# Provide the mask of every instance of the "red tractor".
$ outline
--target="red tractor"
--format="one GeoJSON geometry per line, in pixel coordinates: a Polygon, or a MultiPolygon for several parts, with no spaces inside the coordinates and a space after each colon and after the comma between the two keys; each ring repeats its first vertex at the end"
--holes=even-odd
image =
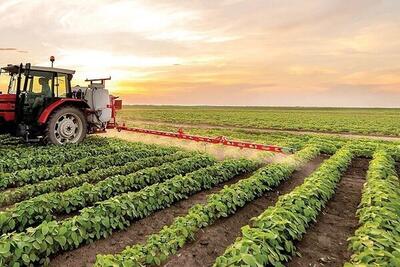
{"type": "MultiPolygon", "coordinates": [[[[107,128],[115,128],[119,131],[126,131],[207,143],[218,144],[235,147],[283,153],[293,153],[295,149],[276,146],[230,140],[224,137],[213,138],[186,134],[181,129],[177,133],[137,128],[130,128],[123,125],[116,126],[116,111],[122,108],[122,101],[111,95],[105,87],[105,81],[112,78],[85,80],[91,83],[86,87],[71,87],[71,81],[75,71],[50,67],[34,67],[29,64],[9,65],[0,69],[0,85],[5,87],[7,94],[2,94],[0,89],[0,132],[10,133],[17,136],[23,136],[26,141],[42,141],[55,144],[78,143],[82,141],[88,133],[103,131],[107,128]],[[2,82],[2,78],[7,78],[7,83],[2,82]]],[[[52,63],[55,58],[51,58],[52,63]]]]}
{"type": "Polygon", "coordinates": [[[91,133],[115,126],[115,111],[121,108],[122,102],[109,94],[105,86],[105,81],[111,78],[102,79],[86,80],[90,83],[88,87],[71,87],[71,81],[75,71],[50,67],[34,67],[29,64],[11,65],[1,68],[0,78],[7,78],[9,84],[4,86],[7,91],[3,94],[0,87],[0,131],[24,137],[26,141],[41,140],[46,143],[61,144],[82,142],[87,133],[91,133]]]}

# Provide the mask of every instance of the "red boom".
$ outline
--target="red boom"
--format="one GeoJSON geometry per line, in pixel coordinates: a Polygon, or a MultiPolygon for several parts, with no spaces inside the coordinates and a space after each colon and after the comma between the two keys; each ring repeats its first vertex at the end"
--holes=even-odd
{"type": "Polygon", "coordinates": [[[156,130],[152,130],[137,128],[131,128],[124,126],[117,126],[117,130],[119,131],[123,130],[128,131],[140,133],[149,134],[167,137],[196,141],[197,142],[203,142],[215,144],[220,144],[224,145],[229,146],[252,149],[282,153],[293,153],[294,149],[290,148],[282,147],[271,145],[258,144],[254,143],[228,140],[227,138],[222,136],[215,138],[205,137],[193,135],[185,134],[181,128],[177,133],[160,131],[156,130]]]}

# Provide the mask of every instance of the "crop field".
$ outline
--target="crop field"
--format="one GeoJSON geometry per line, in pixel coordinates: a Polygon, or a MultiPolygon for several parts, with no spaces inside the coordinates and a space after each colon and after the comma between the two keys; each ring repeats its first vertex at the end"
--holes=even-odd
{"type": "MultiPolygon", "coordinates": [[[[400,141],[354,139],[313,134],[302,134],[252,131],[248,129],[193,127],[188,132],[205,135],[220,136],[296,148],[293,154],[270,156],[268,162],[256,158],[240,157],[215,158],[212,154],[182,148],[171,142],[169,146],[94,136],[88,138],[81,145],[51,146],[27,145],[12,137],[0,135],[0,266],[110,266],[358,266],[400,266],[400,185],[398,176],[400,157],[400,141]]],[[[233,111],[235,117],[243,113],[257,115],[257,110],[234,111],[227,109],[221,117],[202,115],[194,108],[188,113],[166,119],[176,111],[163,108],[143,107],[139,113],[129,107],[121,116],[129,125],[146,124],[155,128],[175,130],[175,125],[152,124],[152,120],[191,124],[202,118],[203,124],[228,125],[233,111]]],[[[397,135],[396,121],[388,119],[398,111],[380,110],[375,113],[365,110],[360,118],[343,114],[336,119],[337,131],[374,134],[397,135]],[[361,122],[381,113],[384,122],[371,128],[361,122]],[[347,129],[337,126],[347,120],[347,129]],[[361,120],[357,125],[350,120],[361,120]]],[[[315,115],[325,113],[320,122],[314,118],[314,128],[306,122],[306,130],[324,131],[330,127],[322,122],[333,114],[330,110],[318,110],[315,115]]],[[[258,121],[250,115],[239,127],[273,127],[267,124],[267,114],[258,121]]],[[[283,120],[279,127],[287,129],[283,120]]],[[[307,120],[312,114],[302,117],[307,120]]]]}
{"type": "Polygon", "coordinates": [[[400,135],[400,109],[369,109],[333,108],[298,108],[250,107],[192,107],[170,106],[125,106],[118,117],[123,121],[138,122],[151,122],[194,125],[197,127],[201,125],[204,127],[227,126],[242,128],[301,131],[339,133],[397,136],[400,135]]]}

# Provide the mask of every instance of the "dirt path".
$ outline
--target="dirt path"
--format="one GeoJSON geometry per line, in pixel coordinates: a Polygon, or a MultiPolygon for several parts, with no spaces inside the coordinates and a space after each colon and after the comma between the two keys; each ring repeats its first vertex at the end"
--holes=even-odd
{"type": "Polygon", "coordinates": [[[219,220],[214,224],[200,231],[196,236],[195,241],[190,243],[181,249],[177,255],[172,256],[168,262],[164,266],[172,267],[175,266],[187,267],[202,266],[211,266],[217,257],[223,253],[227,246],[233,243],[235,239],[239,236],[241,227],[248,224],[251,218],[259,215],[269,206],[274,204],[279,196],[288,193],[303,182],[304,178],[311,174],[321,163],[327,156],[322,156],[313,160],[304,168],[294,173],[290,179],[284,182],[274,190],[265,194],[261,197],[240,209],[232,216],[219,220]]]}
{"type": "Polygon", "coordinates": [[[97,254],[110,254],[117,253],[123,250],[126,246],[145,241],[147,235],[158,232],[165,225],[171,224],[176,216],[185,215],[190,207],[195,204],[205,202],[207,195],[214,193],[220,190],[225,186],[246,178],[252,174],[242,175],[215,187],[211,189],[200,192],[192,196],[185,200],[177,202],[170,207],[155,213],[141,220],[135,222],[125,230],[116,232],[108,238],[99,240],[93,243],[68,252],[62,253],[52,258],[51,261],[50,266],[56,267],[60,266],[67,267],[76,267],[93,266],[97,254]]]}
{"type": "Polygon", "coordinates": [[[239,130],[251,132],[266,133],[288,133],[301,135],[308,134],[306,135],[313,134],[323,135],[329,137],[342,137],[352,139],[370,139],[375,140],[396,141],[400,141],[400,137],[396,136],[392,136],[375,134],[362,134],[342,132],[334,132],[306,130],[286,129],[284,130],[269,128],[239,127],[233,126],[222,126],[206,124],[196,124],[196,125],[184,123],[179,124],[175,123],[152,121],[133,120],[135,121],[127,121],[130,123],[141,125],[160,125],[173,127],[178,128],[191,128],[214,129],[220,129],[239,130]]]}
{"type": "Polygon", "coordinates": [[[319,215],[315,224],[310,227],[304,237],[296,246],[302,257],[296,255],[287,266],[293,267],[304,266],[330,266],[332,267],[341,266],[350,258],[351,254],[347,249],[347,238],[353,234],[357,227],[358,221],[355,215],[361,196],[362,187],[365,180],[366,172],[368,168],[368,160],[364,159],[355,159],[340,181],[334,196],[328,203],[323,212],[319,215]]]}

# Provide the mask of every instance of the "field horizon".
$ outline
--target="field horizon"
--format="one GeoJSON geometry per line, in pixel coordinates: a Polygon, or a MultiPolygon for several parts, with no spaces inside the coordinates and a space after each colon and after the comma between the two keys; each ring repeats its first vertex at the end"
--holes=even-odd
{"type": "Polygon", "coordinates": [[[178,104],[172,104],[174,105],[166,104],[123,104],[124,107],[163,107],[167,108],[174,107],[181,108],[179,107],[186,108],[184,107],[197,108],[241,108],[252,109],[250,108],[259,109],[329,109],[342,109],[349,110],[353,109],[357,110],[361,109],[368,110],[368,109],[375,110],[400,110],[400,105],[397,107],[382,107],[352,106],[295,106],[278,106],[268,105],[264,106],[260,105],[210,105],[206,104],[202,105],[178,104]]]}

